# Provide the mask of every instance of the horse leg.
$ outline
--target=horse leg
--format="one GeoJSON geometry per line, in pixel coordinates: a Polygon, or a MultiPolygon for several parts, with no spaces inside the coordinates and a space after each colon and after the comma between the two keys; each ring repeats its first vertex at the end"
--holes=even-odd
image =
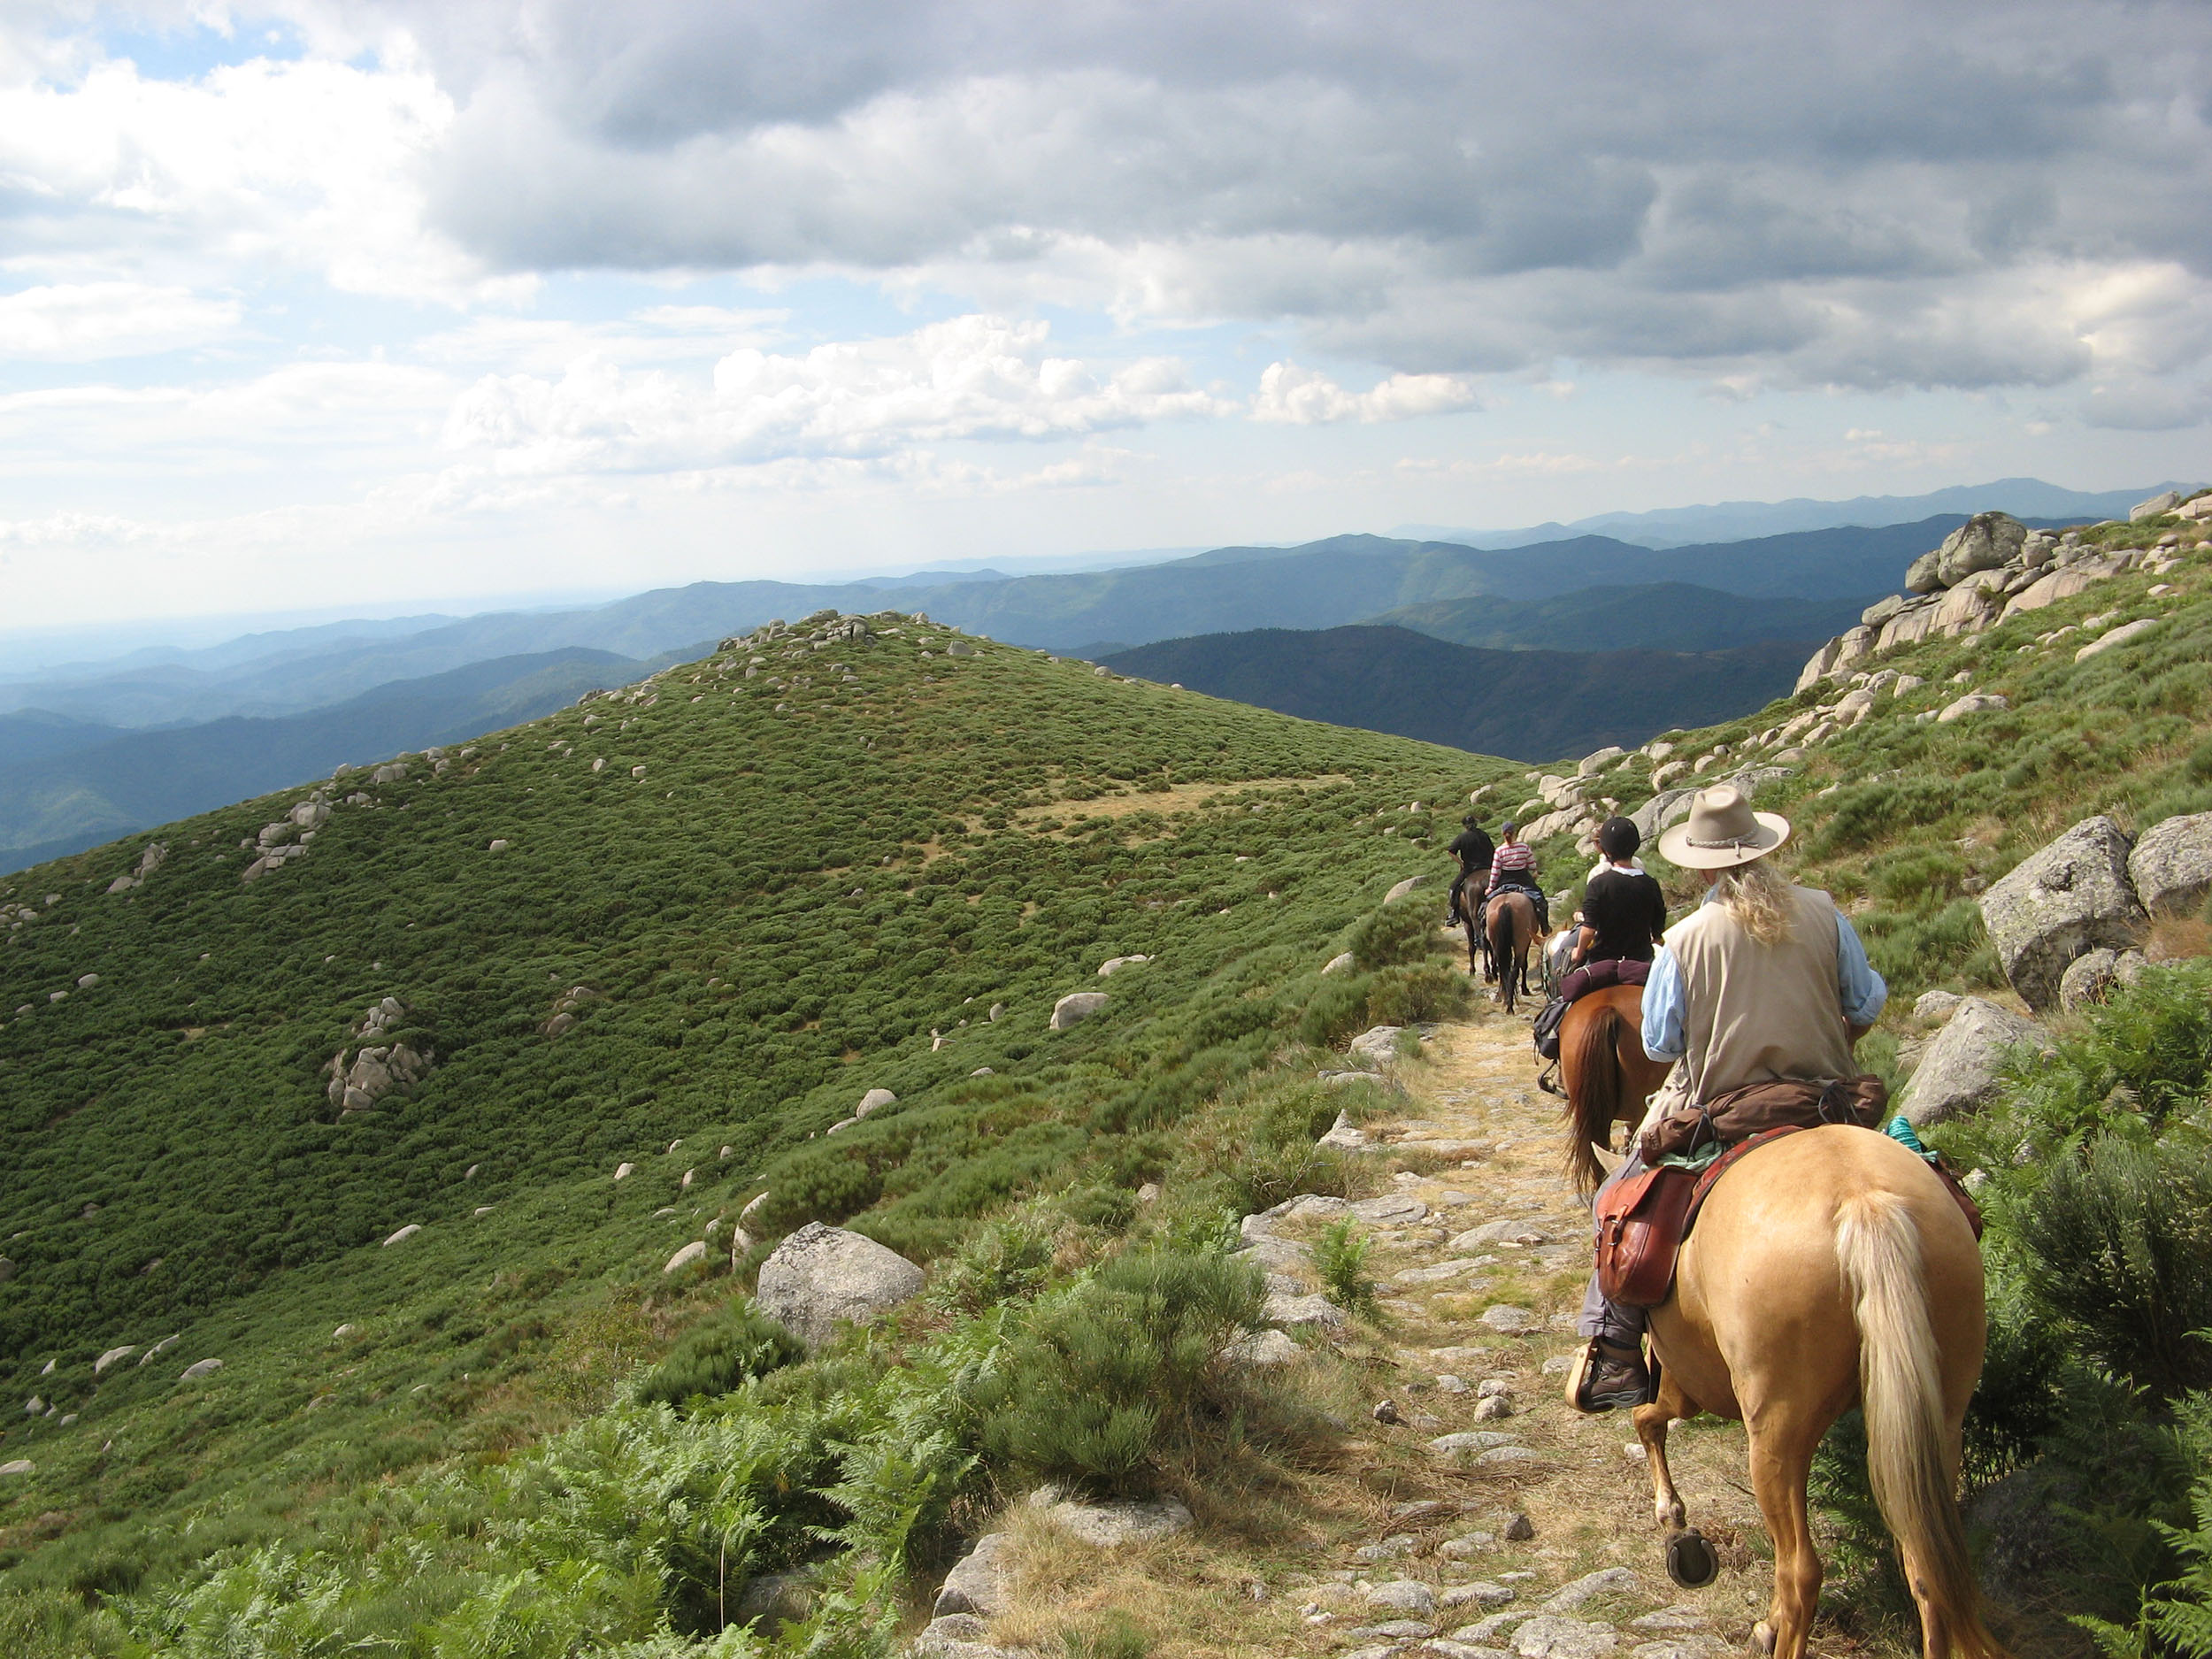
{"type": "Polygon", "coordinates": [[[1700,1408],[1681,1391],[1670,1372],[1663,1371],[1660,1389],[1654,1402],[1636,1409],[1632,1416],[1637,1437],[1645,1450],[1654,1485],[1655,1521],[1660,1527],[1678,1530],[1686,1525],[1686,1510],[1672,1479],[1667,1455],[1668,1426],[1671,1418],[1694,1417],[1700,1408]]]}
{"type": "Polygon", "coordinates": [[[1771,1407],[1749,1417],[1749,1463],[1755,1497],[1775,1549],[1775,1586],[1768,1618],[1755,1625],[1754,1639],[1770,1659],[1802,1659],[1823,1576],[1820,1558],[1813,1541],[1808,1519],[1807,1486],[1813,1453],[1827,1426],[1771,1407]]]}

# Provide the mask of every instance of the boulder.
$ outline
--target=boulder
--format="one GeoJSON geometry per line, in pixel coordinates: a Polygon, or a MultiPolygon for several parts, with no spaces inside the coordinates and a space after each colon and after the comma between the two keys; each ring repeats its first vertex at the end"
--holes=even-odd
{"type": "Polygon", "coordinates": [[[1540,1321],[1530,1310],[1509,1304],[1501,1303],[1491,1306],[1480,1317],[1479,1322],[1492,1331],[1509,1335],[1523,1334],[1537,1328],[1540,1321]]]}
{"type": "Polygon", "coordinates": [[[896,1103],[898,1098],[894,1092],[887,1088],[876,1087],[866,1092],[854,1110],[853,1117],[864,1119],[880,1108],[896,1103]]]}
{"type": "Polygon", "coordinates": [[[2018,557],[2027,537],[2027,526],[2006,513],[1993,511],[1976,514],[1947,538],[1938,550],[1937,576],[1944,587],[1954,587],[1978,572],[1996,569],[2018,557]]]}
{"type": "Polygon", "coordinates": [[[811,1348],[831,1340],[841,1324],[864,1321],[916,1295],[925,1280],[921,1269],[887,1248],[858,1233],[815,1222],[806,1225],[783,1240],[760,1268],[756,1301],[762,1311],[779,1321],[811,1348]]]}
{"type": "Polygon", "coordinates": [[[1979,631],[1999,615],[2001,603],[2000,595],[1979,579],[1951,588],[1932,611],[1929,632],[1950,637],[1979,631]]]}
{"type": "Polygon", "coordinates": [[[1936,989],[1923,993],[1916,1001],[1913,1010],[1915,1018],[1925,1022],[1947,1021],[1958,1007],[1962,999],[1960,995],[1945,990],[1936,989]]]}
{"type": "Polygon", "coordinates": [[[2013,1049],[2024,1044],[2047,1050],[2050,1041],[2042,1027],[1979,997],[1962,997],[1947,1024],[1929,1045],[1897,1103],[1897,1110],[1917,1127],[1977,1112],[1994,1097],[1998,1088],[2001,1066],[2013,1049]]]}
{"type": "Polygon", "coordinates": [[[1351,1215],[1373,1225],[1403,1225],[1419,1222],[1426,1217],[1428,1211],[1425,1202],[1409,1192],[1397,1192],[1351,1202],[1348,1207],[1351,1215]]]}
{"type": "Polygon", "coordinates": [[[111,1366],[139,1351],[136,1345],[124,1345],[106,1350],[96,1358],[94,1366],[95,1376],[99,1375],[111,1366]]]}
{"type": "Polygon", "coordinates": [[[1366,1590],[1364,1598],[1368,1606],[1421,1618],[1433,1617],[1436,1606],[1433,1591],[1426,1585],[1417,1580],[1401,1579],[1372,1585],[1366,1590]]]}
{"type": "Polygon", "coordinates": [[[673,1273],[683,1268],[703,1259],[707,1253],[707,1246],[703,1241],[695,1240],[687,1244],[672,1255],[664,1266],[664,1273],[673,1273]]]}
{"type": "Polygon", "coordinates": [[[1389,888],[1385,895],[1383,902],[1387,905],[1417,890],[1432,884],[1432,877],[1423,874],[1409,877],[1401,880],[1389,888]]]}
{"type": "Polygon", "coordinates": [[[1647,845],[1653,841],[1662,828],[1669,826],[1676,817],[1686,816],[1695,792],[1692,789],[1663,789],[1629,816],[1638,827],[1642,841],[1647,845]]]}
{"type": "Polygon", "coordinates": [[[1263,1317],[1271,1324],[1283,1326],[1318,1325],[1333,1328],[1341,1326],[1345,1322],[1343,1311],[1320,1293],[1301,1295],[1281,1291],[1271,1291],[1263,1306],[1263,1317]]]}
{"type": "Polygon", "coordinates": [[[2074,959],[2100,945],[2122,950],[2136,943],[2147,919],[2129,879],[2130,841],[2110,818],[2099,814],[2077,825],[1991,886],[1980,902],[1984,921],[2007,978],[2033,1010],[2054,1006],[2064,970],[2074,959]]]}
{"type": "Polygon", "coordinates": [[[1891,595],[1880,600],[1862,612],[1862,624],[1878,629],[1893,617],[1905,610],[1910,601],[1902,595],[1891,595]]]}
{"type": "Polygon", "coordinates": [[[1155,1541],[1188,1529],[1194,1522],[1190,1510],[1172,1497],[1096,1504],[1064,1498],[1055,1488],[1044,1487],[1032,1494],[1028,1502],[1047,1522],[1095,1547],[1111,1548],[1128,1544],[1155,1541]]]}
{"type": "Polygon", "coordinates": [[[1224,1348],[1223,1356],[1234,1363],[1257,1369],[1275,1368],[1296,1363],[1306,1358],[1306,1350],[1280,1330],[1266,1330],[1235,1340],[1224,1348]]]}
{"type": "Polygon", "coordinates": [[[1317,1144],[1345,1151],[1363,1150],[1371,1145],[1370,1138],[1365,1132],[1351,1123],[1348,1114],[1340,1112],[1329,1131],[1320,1137],[1317,1144]]]}
{"type": "Polygon", "coordinates": [[[1942,709],[1936,717],[1939,723],[1951,723],[1973,714],[2007,710],[2009,706],[2008,700],[2001,694],[1970,693],[1960,697],[1942,709]]]}
{"type": "Polygon", "coordinates": [[[204,1379],[212,1375],[223,1369],[224,1361],[214,1356],[195,1363],[181,1372],[180,1380],[193,1380],[204,1379]]]}
{"type": "Polygon", "coordinates": [[[2128,874],[2139,902],[2150,914],[2194,915],[2212,892],[2212,813],[2169,817],[2141,834],[2128,858],[2128,874]]]}
{"type": "Polygon", "coordinates": [[[1402,1027],[1393,1025],[1380,1025],[1367,1030],[1353,1039],[1348,1046],[1350,1053],[1378,1065],[1386,1065],[1396,1061],[1402,1027]]]}
{"type": "Polygon", "coordinates": [[[2147,518],[2173,512],[2183,503],[2180,492],[2168,489],[2137,503],[2130,509],[2129,518],[2130,523],[2139,522],[2147,518]]]}
{"type": "Polygon", "coordinates": [[[1078,992],[1063,996],[1055,1003],[1048,1024],[1051,1030],[1067,1030],[1104,1010],[1109,1001],[1109,994],[1102,992],[1078,992]]]}
{"type": "Polygon", "coordinates": [[[1586,777],[1595,776],[1628,752],[1619,746],[1606,746],[1584,757],[1578,764],[1578,774],[1586,777]]]}
{"type": "Polygon", "coordinates": [[[1097,972],[1100,977],[1108,977],[1125,967],[1147,963],[1153,959],[1148,955],[1130,955],[1110,958],[1102,964],[1097,972]]]}
{"type": "Polygon", "coordinates": [[[2089,951],[2069,965],[2061,979],[2059,993],[2060,1007],[2070,1012],[2088,1004],[2103,1002],[2116,984],[2122,982],[2124,960],[2139,972],[2142,958],[2135,950],[2123,954],[2103,947],[2089,951]]]}
{"type": "Polygon", "coordinates": [[[1323,967],[1321,971],[1324,975],[1332,975],[1352,971],[1356,964],[1353,952],[1345,951],[1330,959],[1323,967]]]}
{"type": "Polygon", "coordinates": [[[1916,595],[1931,595],[1940,591],[1945,585],[1939,574],[1943,552],[1939,549],[1919,557],[1909,564],[1904,580],[1904,586],[1909,593],[1916,595]]]}
{"type": "Polygon", "coordinates": [[[2076,650],[2075,660],[2080,662],[2139,638],[2155,629],[2160,625],[2157,618],[2140,618],[2111,628],[2076,650]]]}
{"type": "Polygon", "coordinates": [[[1009,1581],[1016,1540],[1011,1533],[991,1533],[979,1538],[970,1554],[954,1565],[945,1579],[933,1606],[933,1618],[967,1613],[985,1618],[997,1617],[1010,1609],[1009,1581]]]}
{"type": "Polygon", "coordinates": [[[382,1247],[387,1248],[404,1241],[420,1232],[421,1228],[420,1224],[411,1224],[397,1230],[382,1241],[382,1247]]]}
{"type": "Polygon", "coordinates": [[[29,1475],[35,1473],[35,1466],[32,1461],[26,1459],[16,1459],[0,1464],[0,1478],[7,1478],[29,1475]]]}

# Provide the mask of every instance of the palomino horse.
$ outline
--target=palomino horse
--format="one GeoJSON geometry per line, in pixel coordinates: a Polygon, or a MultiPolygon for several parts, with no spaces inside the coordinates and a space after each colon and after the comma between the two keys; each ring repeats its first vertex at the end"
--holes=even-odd
{"type": "Polygon", "coordinates": [[[1604,1176],[1593,1145],[1610,1146],[1615,1122],[1640,1123],[1648,1097],[1663,1082],[1671,1063],[1652,1060],[1645,1054],[1640,1035],[1641,986],[1617,985],[1586,994],[1571,1005],[1560,1025],[1560,1064],[1571,1129],[1568,1169],[1578,1189],[1588,1196],[1604,1176]]]}
{"type": "Polygon", "coordinates": [[[1527,959],[1530,946],[1537,936],[1536,911],[1528,894],[1512,887],[1494,890],[1489,902],[1485,928],[1492,962],[1495,964],[1500,999],[1507,1014],[1515,1012],[1517,994],[1525,994],[1528,988],[1527,959]]]}
{"type": "Polygon", "coordinates": [[[1978,1380],[1985,1346],[1984,1267],[1962,1211],[1925,1162],[1885,1134],[1834,1125],[1786,1136],[1749,1156],[1716,1184],[1680,1256],[1671,1300],[1652,1311],[1648,1328],[1662,1374],[1656,1399],[1632,1413],[1654,1479],[1655,1516],[1661,1527],[1681,1528],[1686,1516],[1665,1460],[1668,1422],[1707,1411],[1746,1423],[1753,1489],[1775,1548],[1775,1595],[1754,1637],[1772,1659],[1801,1659],[1823,1572],[1808,1525],[1806,1490],[1810,1461],[1829,1426],[1855,1402],[1864,1407],[1871,1487],[1901,1553],[1920,1616],[1925,1659],[2003,1659],[1985,1625],[1955,1499],[1963,1416],[1978,1380]]]}

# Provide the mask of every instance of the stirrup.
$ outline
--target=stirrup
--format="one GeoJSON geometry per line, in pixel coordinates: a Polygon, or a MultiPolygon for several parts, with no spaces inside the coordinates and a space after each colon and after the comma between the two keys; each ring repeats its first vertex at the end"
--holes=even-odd
{"type": "Polygon", "coordinates": [[[1601,1338],[1590,1338],[1569,1372],[1563,1394],[1569,1408],[1584,1416],[1596,1416],[1613,1409],[1648,1403],[1652,1394],[1650,1372],[1639,1354],[1638,1365],[1644,1370],[1643,1386],[1635,1400],[1613,1400],[1601,1404],[1587,1399],[1587,1392],[1600,1362],[1601,1338]]]}
{"type": "Polygon", "coordinates": [[[1548,1062],[1540,1071],[1536,1081],[1540,1091],[1564,1098],[1566,1092],[1559,1080],[1559,1062],[1548,1062]]]}

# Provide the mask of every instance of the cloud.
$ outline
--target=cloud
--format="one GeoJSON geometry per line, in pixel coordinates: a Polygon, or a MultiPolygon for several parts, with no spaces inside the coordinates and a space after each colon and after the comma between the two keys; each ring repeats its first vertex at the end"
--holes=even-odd
{"type": "Polygon", "coordinates": [[[232,332],[239,322],[240,308],[234,301],[205,297],[184,289],[117,281],[32,287],[0,297],[0,357],[51,362],[85,362],[163,352],[212,342],[232,332]]]}
{"type": "Polygon", "coordinates": [[[1263,373],[1252,408],[1252,419],[1263,423],[1312,425],[1349,420],[1373,423],[1479,408],[1480,400],[1472,383],[1464,376],[1443,374],[1394,374],[1365,393],[1350,393],[1325,375],[1285,361],[1271,364],[1263,373]]]}
{"type": "Polygon", "coordinates": [[[444,426],[443,444],[508,478],[744,466],[795,458],[879,459],[924,444],[956,441],[1060,439],[1174,419],[1225,416],[1238,405],[1191,386],[1181,363],[1149,357],[1111,369],[1048,353],[1047,325],[971,314],[889,338],[827,343],[795,357],[745,346],[718,361],[708,388],[664,372],[634,373],[596,353],[577,358],[557,380],[526,374],[485,377],[455,400],[444,426]]]}

